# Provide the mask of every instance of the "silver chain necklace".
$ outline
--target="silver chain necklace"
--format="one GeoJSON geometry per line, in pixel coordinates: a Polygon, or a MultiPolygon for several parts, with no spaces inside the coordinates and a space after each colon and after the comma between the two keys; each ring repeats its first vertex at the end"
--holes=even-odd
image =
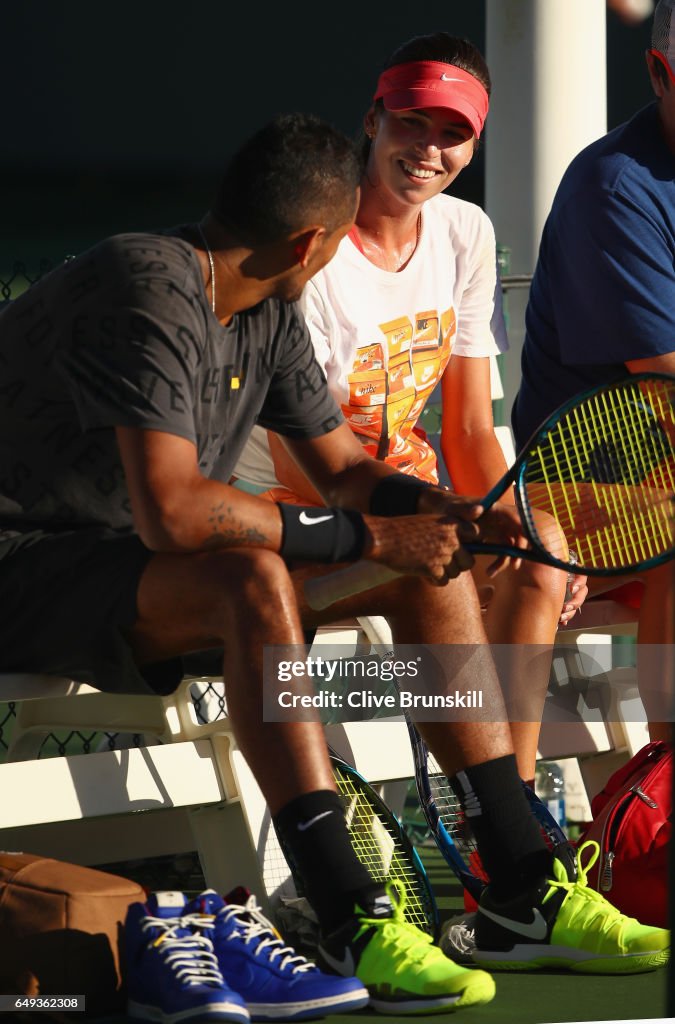
{"type": "Polygon", "coordinates": [[[213,256],[208,244],[202,228],[199,223],[197,227],[201,237],[208,258],[210,269],[210,281],[212,293],[212,300],[211,305],[212,311],[215,315],[216,304],[215,291],[215,269],[213,256]]]}

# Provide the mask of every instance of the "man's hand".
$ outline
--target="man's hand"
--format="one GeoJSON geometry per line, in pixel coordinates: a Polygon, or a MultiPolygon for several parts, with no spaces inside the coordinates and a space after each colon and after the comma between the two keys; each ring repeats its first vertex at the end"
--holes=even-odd
{"type": "MultiPolygon", "coordinates": [[[[523,533],[522,525],[515,505],[510,502],[497,502],[486,511],[481,507],[479,498],[467,498],[449,490],[433,489],[425,490],[420,497],[418,507],[419,513],[434,513],[442,515],[451,521],[460,522],[464,520],[475,523],[479,532],[473,537],[465,537],[464,540],[477,540],[489,543],[504,544],[520,548],[528,548],[528,542],[523,533]]],[[[487,568],[487,575],[493,577],[508,567],[519,568],[521,561],[505,555],[496,558],[487,568]]]]}
{"type": "MultiPolygon", "coordinates": [[[[523,527],[517,509],[512,503],[497,502],[483,513],[478,523],[479,531],[479,540],[487,543],[508,545],[516,548],[527,549],[530,545],[523,532],[523,527]]],[[[520,559],[507,555],[502,555],[496,557],[486,570],[487,576],[492,577],[510,567],[518,570],[522,564],[520,559]]]]}
{"type": "Polygon", "coordinates": [[[420,575],[436,585],[443,585],[474,565],[474,558],[461,544],[478,538],[478,530],[474,521],[482,511],[480,506],[469,506],[467,502],[462,510],[462,517],[445,515],[419,515],[394,517],[390,518],[364,516],[368,534],[363,556],[402,574],[420,575]]]}

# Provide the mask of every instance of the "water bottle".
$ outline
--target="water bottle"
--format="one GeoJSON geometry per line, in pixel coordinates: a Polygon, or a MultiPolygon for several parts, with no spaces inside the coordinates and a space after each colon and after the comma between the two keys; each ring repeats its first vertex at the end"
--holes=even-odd
{"type": "Polygon", "coordinates": [[[537,767],[536,776],[536,788],[537,794],[545,805],[554,819],[563,830],[566,826],[565,793],[565,785],[563,772],[559,764],[552,762],[540,762],[537,767]]]}

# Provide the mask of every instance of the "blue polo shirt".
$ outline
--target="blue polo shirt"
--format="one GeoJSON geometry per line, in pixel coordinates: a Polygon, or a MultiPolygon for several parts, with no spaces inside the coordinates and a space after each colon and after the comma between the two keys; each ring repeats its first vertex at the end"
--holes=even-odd
{"type": "Polygon", "coordinates": [[[639,112],[631,120],[584,149],[568,167],[556,194],[544,231],[526,314],[526,335],[522,357],[522,383],[511,413],[517,448],[522,447],[539,424],[564,401],[582,390],[626,376],[626,361],[665,354],[675,350],[675,157],[664,142],[655,102],[639,112]]]}

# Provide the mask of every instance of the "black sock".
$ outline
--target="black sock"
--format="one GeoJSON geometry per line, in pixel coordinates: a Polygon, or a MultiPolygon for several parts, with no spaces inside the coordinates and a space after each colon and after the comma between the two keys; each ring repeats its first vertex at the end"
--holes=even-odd
{"type": "Polygon", "coordinates": [[[499,898],[511,897],[547,875],[551,867],[551,855],[522,789],[514,755],[507,755],[460,771],[449,781],[462,806],[469,825],[474,833],[482,862],[491,882],[491,891],[499,898]]]}
{"type": "Polygon", "coordinates": [[[344,818],[344,808],[341,798],[333,791],[321,790],[297,797],[279,811],[273,818],[274,825],[287,858],[302,882],[304,893],[315,911],[324,934],[334,930],[354,914],[354,903],[362,900],[368,903],[376,896],[384,894],[384,887],[376,883],[354,852],[344,818]]]}

